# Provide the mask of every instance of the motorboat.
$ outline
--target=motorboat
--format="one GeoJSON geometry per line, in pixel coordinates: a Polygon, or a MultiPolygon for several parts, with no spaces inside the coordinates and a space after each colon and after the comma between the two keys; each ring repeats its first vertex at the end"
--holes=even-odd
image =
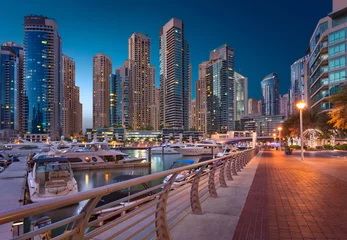
{"type": "MultiPolygon", "coordinates": [[[[178,186],[181,182],[188,180],[194,176],[191,174],[193,170],[184,170],[179,173],[176,178],[172,185],[172,188],[174,188],[178,186]]],[[[176,160],[170,168],[171,169],[182,167],[194,164],[196,162],[193,160],[176,160]]],[[[163,183],[167,183],[170,179],[172,176],[172,174],[171,174],[164,178],[163,183]]]]}
{"type": "Polygon", "coordinates": [[[11,156],[10,158],[9,155],[3,152],[0,152],[0,166],[5,166],[3,167],[10,165],[12,162],[11,156]]]}
{"type": "Polygon", "coordinates": [[[213,140],[205,140],[195,144],[188,144],[184,147],[176,149],[176,151],[183,155],[184,156],[190,156],[209,155],[214,155],[220,153],[218,152],[223,152],[223,145],[219,143],[217,143],[213,140]]]}
{"type": "Polygon", "coordinates": [[[68,159],[64,158],[41,158],[35,160],[35,163],[32,169],[28,174],[27,180],[29,189],[30,199],[33,202],[38,202],[57,197],[62,196],[73,194],[78,192],[78,188],[77,183],[74,177],[71,165],[68,159]]]}
{"type": "Polygon", "coordinates": [[[241,151],[237,148],[233,147],[234,148],[225,148],[224,151],[217,154],[216,155],[217,158],[230,155],[231,154],[234,152],[236,152],[241,151]]]}
{"type": "Polygon", "coordinates": [[[155,147],[151,149],[151,153],[154,154],[179,154],[179,152],[178,152],[174,149],[168,146],[165,146],[161,147],[155,147]]]}
{"type": "Polygon", "coordinates": [[[0,167],[0,174],[3,170],[4,171],[5,168],[4,167],[0,167]]]}
{"type": "Polygon", "coordinates": [[[37,159],[49,157],[62,157],[66,158],[70,162],[73,169],[88,169],[109,168],[113,168],[119,165],[123,164],[124,166],[128,165],[147,166],[150,164],[145,158],[132,158],[127,156],[129,155],[120,151],[110,149],[107,143],[88,143],[86,144],[75,144],[70,147],[72,148],[66,149],[58,150],[47,152],[37,154],[32,158],[37,159]]]}

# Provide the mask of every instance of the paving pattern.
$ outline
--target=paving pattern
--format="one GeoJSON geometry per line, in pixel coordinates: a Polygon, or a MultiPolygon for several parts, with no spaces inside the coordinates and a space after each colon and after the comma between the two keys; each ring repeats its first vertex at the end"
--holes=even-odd
{"type": "MultiPolygon", "coordinates": [[[[262,156],[249,193],[234,234],[233,239],[284,239],[347,239],[347,182],[331,175],[326,174],[318,170],[311,165],[299,161],[293,157],[286,157],[283,152],[273,151],[265,151],[262,156]]],[[[340,164],[346,164],[344,161],[340,164]]]]}

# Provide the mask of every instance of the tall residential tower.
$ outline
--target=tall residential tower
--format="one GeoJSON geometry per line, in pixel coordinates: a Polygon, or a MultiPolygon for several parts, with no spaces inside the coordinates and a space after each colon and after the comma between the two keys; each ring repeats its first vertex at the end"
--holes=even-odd
{"type": "Polygon", "coordinates": [[[277,74],[278,73],[272,73],[264,77],[261,83],[262,99],[262,114],[265,115],[269,116],[278,115],[280,114],[280,105],[279,84],[279,80],[277,74]]]}

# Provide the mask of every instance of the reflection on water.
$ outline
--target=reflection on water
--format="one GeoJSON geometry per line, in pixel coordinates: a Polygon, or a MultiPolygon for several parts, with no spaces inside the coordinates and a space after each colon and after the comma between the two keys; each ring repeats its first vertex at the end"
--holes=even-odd
{"type": "MultiPolygon", "coordinates": [[[[115,183],[118,181],[113,179],[123,175],[131,175],[142,176],[158,172],[169,169],[176,160],[181,159],[189,159],[194,160],[197,162],[199,158],[198,156],[188,156],[184,157],[178,154],[164,155],[157,154],[151,156],[151,161],[152,163],[150,168],[144,167],[144,168],[110,169],[88,170],[74,171],[74,176],[78,184],[78,188],[79,192],[90,190],[99,187],[115,183]]],[[[88,201],[84,201],[77,204],[43,214],[39,216],[35,216],[34,219],[45,216],[51,217],[53,223],[55,222],[78,213],[88,201]]],[[[116,198],[114,200],[118,199],[136,191],[143,190],[143,186],[135,186],[128,189],[124,189],[111,196],[116,198]]],[[[133,150],[129,151],[123,151],[133,157],[147,157],[147,150],[133,150]]],[[[163,179],[160,179],[149,183],[149,187],[161,183],[163,179]]],[[[51,233],[54,235],[64,230],[64,227],[51,233]]],[[[28,229],[28,223],[26,220],[26,229],[28,229]]]]}

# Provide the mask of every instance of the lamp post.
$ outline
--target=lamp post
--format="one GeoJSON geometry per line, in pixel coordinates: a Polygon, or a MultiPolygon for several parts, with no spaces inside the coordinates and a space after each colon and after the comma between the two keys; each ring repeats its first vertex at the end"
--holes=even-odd
{"type": "Polygon", "coordinates": [[[279,143],[280,143],[279,147],[279,151],[281,151],[281,147],[282,143],[281,134],[282,127],[278,127],[279,135],[279,143]]]}
{"type": "Polygon", "coordinates": [[[303,102],[300,102],[296,104],[296,105],[300,112],[300,134],[301,150],[301,158],[302,162],[304,160],[303,145],[303,127],[302,112],[303,108],[307,105],[303,102]]]}

